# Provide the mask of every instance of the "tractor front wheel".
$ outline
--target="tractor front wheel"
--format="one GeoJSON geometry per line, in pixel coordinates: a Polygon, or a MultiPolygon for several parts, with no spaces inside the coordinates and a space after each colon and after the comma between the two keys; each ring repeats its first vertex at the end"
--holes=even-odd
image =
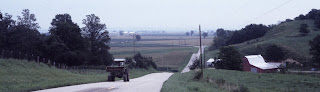
{"type": "Polygon", "coordinates": [[[126,74],[124,74],[123,77],[124,82],[125,82],[129,79],[126,78],[128,78],[126,74]]]}
{"type": "Polygon", "coordinates": [[[115,76],[109,75],[108,77],[108,81],[115,81],[115,76]]]}

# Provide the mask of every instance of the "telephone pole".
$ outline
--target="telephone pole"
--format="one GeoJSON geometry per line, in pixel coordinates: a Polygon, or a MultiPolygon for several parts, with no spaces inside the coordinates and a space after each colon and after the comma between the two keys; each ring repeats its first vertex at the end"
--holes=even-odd
{"type": "Polygon", "coordinates": [[[133,49],[134,49],[133,53],[135,54],[135,38],[137,34],[131,34],[131,35],[133,38],[133,49]]]}
{"type": "Polygon", "coordinates": [[[202,57],[202,49],[201,36],[201,26],[199,24],[199,29],[200,43],[200,61],[201,73],[201,77],[203,77],[203,70],[202,57]]]}

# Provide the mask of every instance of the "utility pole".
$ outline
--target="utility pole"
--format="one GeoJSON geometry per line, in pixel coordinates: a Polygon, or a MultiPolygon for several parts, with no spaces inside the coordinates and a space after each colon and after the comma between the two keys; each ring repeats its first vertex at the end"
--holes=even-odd
{"type": "Polygon", "coordinates": [[[134,49],[133,53],[135,54],[135,38],[136,34],[132,34],[131,36],[133,37],[133,49],[134,49]]]}
{"type": "Polygon", "coordinates": [[[206,60],[205,55],[205,49],[203,49],[203,52],[204,62],[203,66],[204,64],[204,68],[206,68],[207,63],[206,65],[207,62],[204,60],[206,60]]]}
{"type": "Polygon", "coordinates": [[[199,24],[199,29],[200,43],[200,63],[201,67],[200,65],[201,69],[201,79],[203,76],[203,70],[202,57],[202,49],[201,36],[201,26],[199,24]]]}

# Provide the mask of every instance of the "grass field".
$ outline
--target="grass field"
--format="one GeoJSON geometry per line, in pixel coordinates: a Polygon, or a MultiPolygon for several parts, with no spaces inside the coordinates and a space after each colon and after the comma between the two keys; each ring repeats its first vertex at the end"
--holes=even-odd
{"type": "Polygon", "coordinates": [[[285,74],[281,74],[267,73],[261,74],[248,72],[234,71],[226,70],[204,69],[204,75],[203,79],[197,80],[194,79],[195,71],[191,71],[187,73],[176,73],[169,78],[164,84],[163,89],[162,87],[161,92],[193,92],[197,91],[202,92],[225,92],[223,91],[229,92],[235,89],[239,89],[241,88],[246,89],[251,92],[294,92],[292,91],[299,92],[316,92],[320,90],[320,78],[312,76],[307,75],[285,74]]]}
{"type": "MultiPolygon", "coordinates": [[[[239,44],[231,45],[232,46],[236,47],[239,52],[243,55],[247,55],[262,54],[263,56],[266,47],[272,44],[275,44],[284,48],[287,53],[286,58],[295,60],[301,63],[306,63],[310,61],[311,57],[309,53],[310,46],[308,45],[309,41],[313,39],[315,37],[320,34],[320,30],[315,27],[314,22],[313,20],[296,20],[294,21],[280,24],[276,26],[267,32],[264,37],[247,41],[239,44]],[[304,24],[303,23],[307,24],[309,27],[307,28],[311,31],[310,32],[307,36],[300,36],[299,30],[300,24],[304,24]]],[[[215,57],[217,57],[218,50],[214,50],[216,51],[210,51],[206,53],[206,59],[215,57]]]]}
{"type": "MultiPolygon", "coordinates": [[[[85,74],[81,74],[62,69],[58,69],[54,67],[50,67],[46,65],[45,64],[26,61],[22,61],[13,59],[0,59],[0,92],[14,92],[29,91],[50,88],[59,87],[63,86],[80,84],[106,81],[108,74],[107,72],[103,73],[94,73],[96,72],[85,74]]],[[[143,69],[132,69],[134,70],[130,70],[130,77],[133,78],[139,77],[149,73],[156,72],[156,70],[152,69],[147,70],[143,69]]]]}
{"type": "MultiPolygon", "coordinates": [[[[135,46],[136,52],[139,52],[144,56],[152,57],[158,66],[158,67],[163,68],[167,68],[167,67],[171,69],[177,70],[185,60],[190,58],[190,53],[195,53],[198,49],[192,46],[195,46],[199,44],[199,37],[197,36],[142,36],[142,40],[141,41],[137,41],[135,46]]],[[[111,40],[110,45],[111,46],[110,53],[116,58],[120,58],[131,57],[135,54],[133,52],[133,48],[132,37],[131,36],[126,35],[124,36],[111,36],[111,40]]],[[[212,41],[212,37],[207,37],[207,38],[203,40],[204,44],[205,44],[209,45],[212,41]]]]}
{"type": "Polygon", "coordinates": [[[283,47],[287,50],[288,50],[288,58],[292,58],[299,61],[300,62],[307,62],[311,57],[309,53],[310,46],[308,45],[309,41],[313,39],[315,37],[320,34],[320,31],[315,31],[315,27],[314,22],[313,20],[296,20],[291,22],[280,24],[276,26],[272,29],[268,31],[264,37],[256,39],[239,44],[233,46],[237,47],[240,52],[245,55],[250,54],[260,53],[261,52],[260,48],[264,48],[268,45],[273,44],[279,45],[283,47]],[[303,23],[307,24],[309,27],[307,28],[311,31],[310,32],[307,36],[300,36],[299,30],[300,24],[304,24],[303,23]]]}

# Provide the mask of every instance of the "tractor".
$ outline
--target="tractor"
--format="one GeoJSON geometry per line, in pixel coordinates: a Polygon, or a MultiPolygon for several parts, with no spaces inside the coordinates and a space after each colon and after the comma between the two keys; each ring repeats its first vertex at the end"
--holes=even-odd
{"type": "Polygon", "coordinates": [[[107,66],[106,69],[107,72],[111,72],[110,73],[108,77],[107,81],[115,81],[115,77],[122,78],[123,78],[124,82],[128,82],[129,80],[129,74],[128,70],[125,66],[125,61],[127,60],[123,59],[114,59],[114,61],[112,65],[111,66],[107,66]]]}

